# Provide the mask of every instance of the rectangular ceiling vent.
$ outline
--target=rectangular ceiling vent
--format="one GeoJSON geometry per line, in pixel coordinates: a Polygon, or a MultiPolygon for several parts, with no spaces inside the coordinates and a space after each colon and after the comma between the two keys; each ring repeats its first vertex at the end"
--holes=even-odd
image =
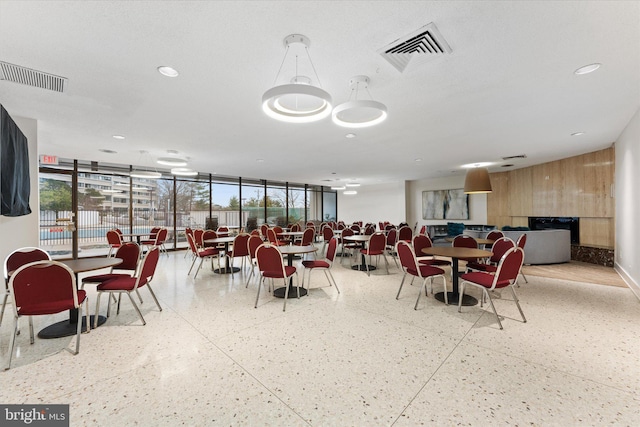
{"type": "Polygon", "coordinates": [[[508,161],[506,160],[518,159],[522,159],[527,158],[527,155],[525,154],[519,154],[521,155],[516,155],[512,156],[502,157],[503,160],[508,161]]]}
{"type": "Polygon", "coordinates": [[[379,54],[400,72],[403,72],[411,64],[414,66],[425,62],[428,60],[448,54],[452,53],[452,50],[447,42],[438,30],[434,23],[429,23],[416,31],[401,38],[378,50],[379,54]]]}
{"type": "Polygon", "coordinates": [[[0,61],[0,80],[4,80],[39,88],[51,90],[63,93],[67,79],[67,78],[62,77],[47,73],[12,64],[6,62],[0,61]]]}

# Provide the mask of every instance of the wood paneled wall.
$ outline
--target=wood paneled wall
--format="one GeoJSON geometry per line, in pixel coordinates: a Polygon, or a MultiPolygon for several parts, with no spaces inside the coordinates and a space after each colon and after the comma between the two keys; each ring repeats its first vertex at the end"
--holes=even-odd
{"type": "Polygon", "coordinates": [[[615,166],[615,153],[612,147],[607,149],[569,158],[511,171],[491,174],[492,192],[487,197],[488,223],[496,225],[527,226],[529,216],[549,216],[580,217],[580,244],[592,246],[614,247],[615,204],[613,190],[615,166]]]}

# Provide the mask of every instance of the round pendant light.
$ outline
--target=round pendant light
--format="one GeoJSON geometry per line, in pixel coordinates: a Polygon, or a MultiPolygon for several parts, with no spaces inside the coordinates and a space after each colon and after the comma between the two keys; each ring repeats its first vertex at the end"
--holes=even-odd
{"type": "Polygon", "coordinates": [[[199,173],[193,169],[181,167],[179,168],[172,168],[170,172],[174,175],[183,176],[195,176],[199,173]]]}
{"type": "Polygon", "coordinates": [[[351,100],[336,106],[332,112],[332,119],[334,123],[340,126],[351,128],[360,128],[372,126],[380,123],[386,119],[387,115],[387,107],[380,102],[372,100],[359,100],[358,97],[360,89],[368,91],[368,86],[370,82],[369,77],[360,75],[351,78],[349,83],[352,90],[352,95],[355,94],[355,99],[351,100]]]}
{"type": "MultiPolygon", "coordinates": [[[[295,73],[289,83],[273,87],[264,93],[262,99],[262,109],[270,117],[281,121],[293,123],[305,123],[318,121],[330,115],[332,108],[332,100],[330,95],[320,87],[312,85],[310,77],[298,74],[298,60],[300,55],[298,51],[295,55],[295,73]]],[[[286,37],[283,42],[286,49],[283,65],[287,60],[287,54],[292,50],[304,51],[318,82],[318,77],[308,52],[310,41],[305,35],[293,34],[286,37]]],[[[279,70],[276,82],[280,74],[279,70]]]]}

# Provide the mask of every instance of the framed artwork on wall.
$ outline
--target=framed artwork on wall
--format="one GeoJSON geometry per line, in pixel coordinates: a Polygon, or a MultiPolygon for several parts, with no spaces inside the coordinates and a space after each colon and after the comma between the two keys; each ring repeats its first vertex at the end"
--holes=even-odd
{"type": "Polygon", "coordinates": [[[426,220],[429,219],[469,219],[468,195],[464,193],[464,189],[453,189],[447,190],[422,191],[422,218],[426,220]]]}

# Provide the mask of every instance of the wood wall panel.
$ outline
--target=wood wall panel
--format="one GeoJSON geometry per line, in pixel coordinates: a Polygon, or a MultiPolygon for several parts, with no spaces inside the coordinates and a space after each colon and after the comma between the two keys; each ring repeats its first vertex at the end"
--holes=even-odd
{"type": "Polygon", "coordinates": [[[581,218],[581,244],[608,247],[614,247],[615,200],[612,196],[615,168],[614,160],[615,156],[614,147],[607,149],[507,172],[491,174],[493,192],[487,197],[488,219],[490,224],[520,226],[528,225],[528,216],[568,216],[581,218]]]}

